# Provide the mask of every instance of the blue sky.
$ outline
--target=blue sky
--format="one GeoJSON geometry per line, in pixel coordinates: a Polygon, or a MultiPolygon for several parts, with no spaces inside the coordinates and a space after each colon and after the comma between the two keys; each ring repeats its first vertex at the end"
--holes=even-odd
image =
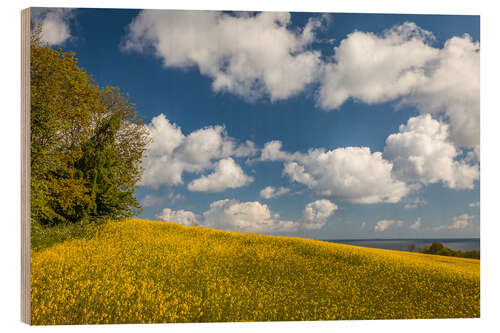
{"type": "Polygon", "coordinates": [[[141,217],[232,230],[328,239],[383,238],[479,237],[479,16],[282,13],[232,13],[81,9],[73,10],[35,10],[35,19],[45,27],[44,38],[53,47],[76,52],[79,64],[92,74],[100,85],[119,86],[136,103],[139,116],[151,131],[154,142],[144,162],[145,176],[136,197],[145,205],[141,217]]]}

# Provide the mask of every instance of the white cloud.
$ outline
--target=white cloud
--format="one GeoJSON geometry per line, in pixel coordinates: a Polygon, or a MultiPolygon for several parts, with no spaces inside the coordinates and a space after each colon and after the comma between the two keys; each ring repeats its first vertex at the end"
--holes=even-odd
{"type": "Polygon", "coordinates": [[[174,192],[170,192],[167,196],[167,197],[170,201],[171,204],[175,204],[176,201],[185,199],[186,198],[182,195],[178,193],[176,195],[174,192]]]}
{"type": "MultiPolygon", "coordinates": [[[[221,165],[220,161],[232,157],[242,157],[254,155],[257,151],[252,141],[247,141],[241,144],[237,144],[235,139],[228,136],[223,126],[210,126],[192,132],[187,136],[183,134],[181,128],[169,121],[164,115],[161,114],[153,118],[151,122],[147,125],[152,141],[144,155],[143,162],[144,171],[141,184],[149,187],[156,188],[163,184],[172,185],[179,185],[183,184],[182,176],[184,172],[193,173],[198,173],[231,164],[226,162],[221,165]]],[[[242,168],[232,166],[233,171],[242,168]]]]}
{"type": "Polygon", "coordinates": [[[277,189],[271,186],[268,186],[261,190],[259,194],[262,198],[267,199],[275,198],[285,194],[289,192],[291,190],[290,189],[283,187],[281,187],[277,189]]]}
{"type": "Polygon", "coordinates": [[[338,109],[349,97],[370,104],[393,100],[401,98],[403,103],[415,105],[423,113],[444,113],[450,122],[450,138],[455,145],[477,149],[479,144],[479,42],[473,42],[470,36],[454,37],[448,40],[442,49],[432,47],[433,35],[412,23],[407,22],[386,31],[381,35],[365,32],[356,31],[348,35],[335,50],[333,58],[334,62],[325,64],[318,99],[319,105],[326,109],[338,109]]]}
{"type": "Polygon", "coordinates": [[[477,202],[473,202],[469,203],[469,207],[473,208],[477,208],[480,207],[480,203],[478,200],[477,202]]]}
{"type": "MultiPolygon", "coordinates": [[[[259,158],[260,161],[280,161],[284,163],[283,173],[293,181],[306,185],[318,195],[338,201],[367,204],[384,202],[397,203],[410,192],[421,188],[422,184],[443,183],[446,187],[454,189],[473,189],[475,181],[479,179],[479,166],[465,156],[461,150],[456,149],[449,137],[449,126],[435,119],[429,114],[423,114],[409,119],[407,123],[400,126],[398,133],[391,134],[387,139],[383,155],[379,152],[372,153],[368,147],[348,147],[327,151],[323,149],[311,149],[306,153],[290,153],[282,150],[282,143],[276,140],[266,143],[259,158]]],[[[415,208],[426,204],[425,200],[417,198],[405,204],[404,208],[415,208]]]]}
{"type": "Polygon", "coordinates": [[[41,40],[51,46],[56,45],[60,45],[62,44],[71,37],[69,22],[74,16],[74,10],[69,8],[32,8],[32,19],[35,25],[41,24],[41,40]]]}
{"type": "Polygon", "coordinates": [[[248,13],[230,14],[220,12],[194,11],[142,10],[129,26],[129,31],[124,44],[124,49],[142,52],[151,49],[163,62],[163,66],[178,68],[197,67],[201,74],[212,77],[212,87],[215,92],[226,91],[251,99],[266,95],[272,100],[284,99],[299,93],[309,84],[317,80],[320,67],[320,51],[309,51],[309,47],[315,40],[315,30],[321,26],[323,18],[311,18],[300,32],[288,28],[291,22],[291,14],[282,12],[266,12],[253,15],[248,13]]]}
{"type": "Polygon", "coordinates": [[[149,194],[143,198],[141,202],[144,207],[157,206],[162,204],[164,200],[162,197],[158,197],[153,195],[149,195],[149,194]]]}
{"type": "Polygon", "coordinates": [[[418,230],[422,227],[422,223],[421,218],[418,218],[414,223],[410,225],[410,229],[417,230],[418,230]]]}
{"type": "Polygon", "coordinates": [[[268,206],[257,201],[244,202],[234,199],[225,199],[212,202],[208,210],[199,215],[193,212],[181,210],[176,211],[168,208],[164,208],[161,214],[157,215],[161,220],[166,221],[175,222],[186,225],[197,225],[217,229],[240,232],[263,233],[285,233],[296,232],[302,230],[316,230],[322,228],[325,224],[328,218],[338,207],[333,203],[327,200],[318,200],[307,205],[304,210],[304,221],[299,222],[281,219],[279,214],[272,212],[268,206]]]}
{"type": "Polygon", "coordinates": [[[198,216],[194,213],[190,211],[181,210],[175,211],[169,208],[164,208],[161,213],[157,216],[160,220],[164,221],[173,222],[189,226],[199,225],[198,216]]]}
{"type": "Polygon", "coordinates": [[[265,199],[269,199],[272,198],[275,192],[275,188],[271,186],[267,186],[266,188],[262,189],[259,193],[260,196],[265,199]]]}
{"type": "Polygon", "coordinates": [[[296,231],[299,227],[299,223],[291,221],[280,220],[279,214],[272,214],[269,208],[266,204],[262,204],[256,201],[252,202],[241,202],[234,200],[225,199],[214,202],[210,205],[210,209],[203,213],[204,222],[204,226],[220,229],[236,231],[262,233],[283,232],[289,232],[296,231]]]}
{"type": "Polygon", "coordinates": [[[310,174],[305,171],[305,167],[295,162],[287,162],[284,165],[283,175],[284,174],[288,175],[291,180],[304,184],[311,188],[313,188],[318,184],[315,178],[310,174]]]}
{"type": "Polygon", "coordinates": [[[330,201],[325,199],[320,199],[322,200],[317,200],[306,205],[304,212],[304,216],[307,221],[325,221],[334,211],[338,209],[337,205],[330,201]]]}
{"type": "Polygon", "coordinates": [[[339,107],[350,97],[368,103],[377,103],[387,101],[408,93],[416,85],[426,78],[421,66],[436,56],[439,51],[427,45],[426,41],[432,38],[432,34],[418,27],[413,23],[406,23],[396,26],[380,35],[367,32],[356,31],[348,35],[335,50],[333,58],[334,62],[325,65],[323,81],[319,94],[319,105],[326,109],[335,109],[339,107]]]}
{"type": "Polygon", "coordinates": [[[320,199],[322,200],[317,200],[306,205],[303,212],[303,215],[306,222],[303,227],[307,229],[319,229],[323,227],[328,219],[338,207],[337,205],[330,201],[325,199],[320,199]]]}
{"type": "Polygon", "coordinates": [[[205,165],[209,163],[211,159],[219,157],[225,157],[230,156],[233,152],[234,145],[232,140],[225,138],[224,127],[220,126],[214,126],[212,127],[206,127],[195,131],[188,135],[183,143],[183,145],[180,150],[184,160],[191,165],[205,165]]]}
{"type": "Polygon", "coordinates": [[[289,160],[292,158],[291,154],[281,150],[282,146],[282,142],[277,140],[272,140],[274,141],[266,142],[261,152],[260,160],[263,161],[276,161],[289,160]]]}
{"type": "Polygon", "coordinates": [[[448,225],[443,225],[433,228],[433,230],[446,230],[459,231],[463,231],[472,229],[474,216],[473,216],[466,214],[462,214],[464,215],[457,216],[453,218],[453,220],[452,224],[448,225]]]}
{"type": "Polygon", "coordinates": [[[421,182],[425,184],[443,182],[448,188],[463,189],[474,189],[474,181],[479,178],[479,170],[477,165],[470,165],[465,162],[456,160],[459,153],[449,139],[448,125],[442,123],[432,118],[429,114],[409,118],[407,125],[401,125],[398,133],[392,134],[387,138],[383,156],[394,163],[393,173],[401,180],[408,182],[421,182]]]}
{"type": "Polygon", "coordinates": [[[454,218],[453,221],[452,226],[451,224],[450,229],[459,230],[467,229],[471,227],[472,225],[472,220],[474,217],[467,214],[463,214],[454,218]]]}
{"type": "Polygon", "coordinates": [[[257,154],[258,150],[253,142],[249,140],[248,140],[243,143],[239,145],[233,150],[232,155],[236,157],[243,157],[252,156],[257,154]]]}
{"type": "MultiPolygon", "coordinates": [[[[380,33],[353,31],[335,48],[332,57],[321,61],[321,52],[310,49],[316,40],[315,31],[323,26],[327,19],[318,17],[311,18],[301,30],[290,30],[291,15],[287,13],[229,14],[218,12],[184,11],[158,11],[144,10],[131,22],[123,49],[141,52],[151,49],[163,62],[164,66],[178,68],[197,67],[201,74],[211,77],[214,91],[226,91],[251,99],[266,95],[273,101],[288,98],[301,92],[312,82],[320,85],[316,95],[319,106],[327,110],[339,108],[349,97],[368,104],[399,100],[401,105],[407,104],[416,106],[421,113],[442,113],[450,124],[450,140],[458,147],[472,148],[474,157],[479,159],[479,43],[473,41],[469,35],[451,37],[441,49],[433,45],[434,35],[409,21],[380,33]]],[[[263,158],[273,159],[264,153],[263,158]]]]}
{"type": "Polygon", "coordinates": [[[149,154],[171,154],[176,148],[180,146],[185,139],[180,127],[175,124],[170,123],[168,119],[166,119],[165,115],[161,114],[152,119],[150,124],[147,126],[150,132],[152,139],[149,149],[149,154]]]}
{"type": "Polygon", "coordinates": [[[375,231],[384,231],[390,227],[392,226],[400,228],[404,225],[404,222],[400,220],[381,220],[377,222],[374,228],[375,231]]]}
{"type": "Polygon", "coordinates": [[[404,207],[406,209],[410,209],[419,207],[423,206],[427,204],[427,201],[424,199],[418,198],[418,197],[405,204],[404,207]]]}
{"type": "Polygon", "coordinates": [[[379,152],[371,153],[369,147],[348,147],[327,151],[320,149],[311,149],[305,154],[298,153],[286,155],[294,160],[285,162],[283,173],[292,180],[306,185],[317,194],[325,197],[332,198],[337,201],[368,204],[384,202],[393,203],[397,202],[409,192],[409,188],[401,181],[395,179],[392,175],[392,163],[384,160],[379,152]]]}
{"type": "Polygon", "coordinates": [[[424,82],[416,87],[412,93],[405,97],[405,102],[416,105],[421,112],[428,112],[437,113],[444,112],[450,122],[450,136],[455,145],[460,146],[473,147],[478,151],[480,135],[480,59],[479,42],[473,42],[469,34],[462,37],[454,37],[448,40],[440,51],[437,58],[428,64],[424,69],[429,72],[424,82]]]}
{"type": "MultiPolygon", "coordinates": [[[[333,62],[314,65],[324,68],[318,102],[326,109],[339,107],[346,99],[351,97],[366,103],[377,103],[400,98],[400,102],[415,105],[423,113],[440,113],[449,124],[435,120],[427,114],[412,118],[395,133],[388,137],[384,156],[365,147],[349,147],[332,150],[313,149],[305,154],[284,152],[280,141],[267,142],[261,152],[259,161],[284,161],[284,174],[294,181],[304,184],[321,196],[356,203],[397,202],[420,183],[427,184],[441,182],[451,189],[472,189],[479,176],[479,140],[479,90],[478,75],[479,44],[472,41],[468,36],[451,38],[442,49],[433,47],[431,33],[407,22],[386,31],[381,35],[356,31],[347,36],[335,50],[333,62]],[[463,77],[452,79],[460,73],[460,61],[464,62],[463,77]],[[469,150],[463,151],[457,148],[464,146],[469,150]]],[[[275,70],[287,57],[296,58],[315,40],[314,31],[322,24],[320,19],[311,19],[301,32],[288,30],[290,15],[286,13],[237,14],[233,15],[216,12],[143,11],[132,21],[125,49],[142,51],[151,46],[167,67],[197,66],[201,72],[214,78],[214,90],[225,90],[246,96],[260,95],[263,91],[273,99],[285,98],[295,93],[289,92],[282,95],[267,81],[269,68],[275,70]],[[287,45],[302,45],[292,53],[262,48],[270,35],[288,40],[287,45]],[[261,33],[263,29],[273,31],[259,42],[251,38],[257,29],[261,33]],[[249,38],[232,40],[241,26],[247,27],[249,38]],[[267,65],[261,68],[260,59],[267,65]]],[[[164,129],[158,129],[159,144],[150,151],[159,153],[145,159],[146,171],[142,181],[146,185],[156,187],[162,184],[182,185],[182,172],[198,173],[213,169],[223,158],[252,156],[257,151],[251,141],[237,146],[221,126],[208,127],[184,136],[179,128],[163,119],[164,129]]],[[[201,177],[196,184],[207,181],[212,175],[201,177]]],[[[272,45],[281,51],[282,46],[272,45]]]]}
{"type": "Polygon", "coordinates": [[[236,188],[244,186],[252,182],[253,178],[245,174],[239,165],[236,164],[233,159],[229,157],[219,161],[215,167],[213,173],[194,180],[188,184],[188,189],[192,191],[203,192],[221,192],[229,188],[236,188]]]}

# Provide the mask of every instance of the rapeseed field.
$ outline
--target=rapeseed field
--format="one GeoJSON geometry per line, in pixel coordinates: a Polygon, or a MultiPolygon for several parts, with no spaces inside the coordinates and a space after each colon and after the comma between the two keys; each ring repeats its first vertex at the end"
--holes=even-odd
{"type": "Polygon", "coordinates": [[[480,317],[480,281],[479,260],[364,248],[304,239],[227,232],[198,227],[187,227],[171,223],[130,219],[124,221],[108,223],[97,230],[95,236],[67,241],[37,252],[32,252],[31,267],[32,325],[66,324],[207,322],[378,319],[480,317]]]}

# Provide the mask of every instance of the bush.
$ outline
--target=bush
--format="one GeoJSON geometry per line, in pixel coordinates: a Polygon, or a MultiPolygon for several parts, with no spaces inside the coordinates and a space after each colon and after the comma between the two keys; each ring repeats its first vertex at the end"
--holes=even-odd
{"type": "Polygon", "coordinates": [[[430,247],[425,247],[419,251],[422,253],[446,256],[462,257],[467,258],[480,259],[480,251],[478,250],[469,251],[465,252],[461,251],[455,251],[445,247],[442,243],[437,242],[433,242],[430,247]]]}

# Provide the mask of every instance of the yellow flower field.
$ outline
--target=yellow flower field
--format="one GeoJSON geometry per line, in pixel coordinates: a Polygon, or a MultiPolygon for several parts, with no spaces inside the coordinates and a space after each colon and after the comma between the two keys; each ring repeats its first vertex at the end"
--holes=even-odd
{"type": "Polygon", "coordinates": [[[184,322],[319,320],[475,317],[480,315],[480,281],[479,260],[437,256],[385,250],[371,249],[304,239],[227,232],[198,227],[186,227],[171,223],[130,219],[125,221],[108,223],[91,238],[67,241],[38,252],[32,252],[31,267],[32,325],[66,324],[184,322]]]}

